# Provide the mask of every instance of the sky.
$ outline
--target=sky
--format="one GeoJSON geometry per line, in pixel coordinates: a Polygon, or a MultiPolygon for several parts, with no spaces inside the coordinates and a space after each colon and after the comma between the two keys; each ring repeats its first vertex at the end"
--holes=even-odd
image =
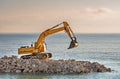
{"type": "Polygon", "coordinates": [[[43,31],[47,29],[64,21],[67,21],[72,29],[74,33],[120,33],[120,0],[0,0],[0,33],[38,33],[43,31]]]}

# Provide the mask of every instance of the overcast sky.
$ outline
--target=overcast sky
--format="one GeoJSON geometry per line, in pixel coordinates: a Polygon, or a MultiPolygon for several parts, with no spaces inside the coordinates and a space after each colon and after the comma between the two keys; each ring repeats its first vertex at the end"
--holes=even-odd
{"type": "Polygon", "coordinates": [[[70,25],[74,32],[81,33],[120,33],[120,0],[0,0],[0,33],[38,33],[44,31],[44,30],[49,28],[64,21],[67,21],[70,25]]]}

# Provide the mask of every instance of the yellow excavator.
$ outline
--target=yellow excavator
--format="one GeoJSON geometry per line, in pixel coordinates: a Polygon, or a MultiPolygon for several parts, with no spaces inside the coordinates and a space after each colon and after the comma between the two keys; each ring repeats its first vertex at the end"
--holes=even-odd
{"type": "Polygon", "coordinates": [[[19,48],[18,49],[18,54],[28,54],[26,55],[21,56],[21,58],[26,59],[31,59],[29,58],[36,59],[45,59],[53,57],[52,56],[52,54],[50,53],[46,53],[46,50],[45,41],[44,41],[47,36],[61,31],[65,30],[68,35],[70,38],[72,40],[68,49],[70,49],[78,46],[78,43],[74,34],[69,25],[66,21],[65,21],[61,23],[56,25],[57,26],[53,26],[53,27],[48,29],[41,33],[37,41],[37,42],[34,43],[34,46],[32,43],[30,47],[28,46],[23,46],[19,48]],[[64,25],[62,27],[58,27],[61,25],[64,25]]]}

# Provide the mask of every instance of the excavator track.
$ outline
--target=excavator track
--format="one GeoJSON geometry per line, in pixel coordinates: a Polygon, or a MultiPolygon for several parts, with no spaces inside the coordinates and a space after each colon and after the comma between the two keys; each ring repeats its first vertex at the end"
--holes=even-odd
{"type": "Polygon", "coordinates": [[[22,59],[47,59],[52,57],[52,54],[50,53],[39,53],[35,54],[25,55],[21,56],[22,59]]]}

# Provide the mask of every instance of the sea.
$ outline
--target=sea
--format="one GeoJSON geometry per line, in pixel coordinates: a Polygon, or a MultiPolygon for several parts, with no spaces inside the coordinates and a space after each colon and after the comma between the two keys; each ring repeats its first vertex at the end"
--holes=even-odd
{"type": "MultiPolygon", "coordinates": [[[[31,73],[0,73],[0,79],[120,79],[120,34],[115,34],[117,33],[111,34],[89,34],[77,33],[75,34],[79,45],[78,47],[71,49],[66,49],[69,47],[71,40],[66,33],[58,33],[51,35],[50,35],[47,37],[45,39],[47,50],[46,52],[52,53],[53,57],[51,59],[57,60],[62,59],[66,59],[64,60],[70,59],[74,59],[78,61],[86,61],[97,62],[106,66],[107,67],[112,69],[112,71],[110,72],[99,72],[95,73],[95,72],[84,74],[49,74],[31,73]]],[[[22,55],[18,55],[18,48],[20,48],[22,46],[29,46],[34,43],[38,39],[39,35],[39,33],[35,34],[0,34],[0,57],[6,56],[10,56],[15,55],[19,57],[22,55]]]]}

